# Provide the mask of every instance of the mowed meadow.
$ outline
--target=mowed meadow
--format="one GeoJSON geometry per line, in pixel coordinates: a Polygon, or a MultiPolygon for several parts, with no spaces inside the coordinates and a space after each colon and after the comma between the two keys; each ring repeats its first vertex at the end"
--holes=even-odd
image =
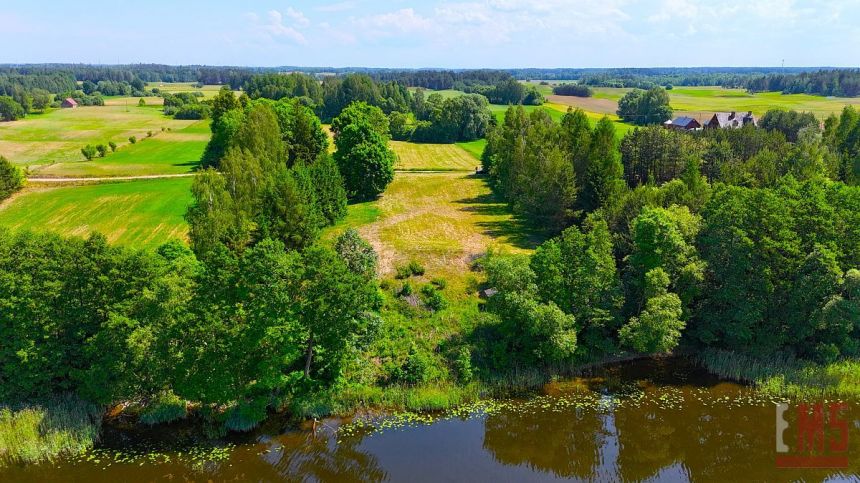
{"type": "Polygon", "coordinates": [[[170,240],[186,241],[188,228],[183,216],[191,200],[191,176],[179,178],[151,179],[105,183],[54,186],[43,183],[34,183],[0,205],[0,225],[15,230],[51,231],[65,235],[86,236],[93,232],[99,232],[105,235],[109,242],[141,248],[154,248],[170,240]]]}
{"type": "MultiPolygon", "coordinates": [[[[751,93],[743,89],[729,89],[716,86],[706,87],[676,87],[667,91],[670,99],[670,104],[676,115],[686,115],[702,120],[708,118],[715,112],[742,112],[751,111],[759,117],[771,109],[779,109],[811,112],[822,120],[831,114],[838,114],[847,105],[860,105],[860,98],[847,98],[827,97],[804,94],[784,94],[777,92],[751,93]]],[[[549,95],[548,100],[553,104],[578,107],[588,112],[613,114],[617,108],[617,102],[632,89],[620,88],[595,87],[593,97],[589,98],[549,95]]]]}

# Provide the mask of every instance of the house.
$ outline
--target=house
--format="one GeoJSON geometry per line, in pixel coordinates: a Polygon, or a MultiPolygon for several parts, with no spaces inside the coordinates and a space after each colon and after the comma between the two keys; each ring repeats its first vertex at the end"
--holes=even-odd
{"type": "Polygon", "coordinates": [[[706,128],[720,128],[724,129],[729,128],[739,128],[751,124],[757,127],[757,120],[751,111],[744,113],[728,112],[715,113],[709,121],[705,125],[706,128]]]}
{"type": "Polygon", "coordinates": [[[71,98],[67,98],[62,101],[61,106],[63,108],[74,108],[78,107],[78,103],[73,99],[71,98]]]}
{"type": "Polygon", "coordinates": [[[694,130],[699,129],[703,126],[695,119],[687,116],[683,116],[664,122],[664,127],[668,129],[679,130],[694,130]]]}

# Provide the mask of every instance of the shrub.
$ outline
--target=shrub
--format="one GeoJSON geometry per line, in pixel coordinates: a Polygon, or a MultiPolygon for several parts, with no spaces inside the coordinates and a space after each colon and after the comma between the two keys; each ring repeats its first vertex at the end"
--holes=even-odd
{"type": "Polygon", "coordinates": [[[369,279],[375,277],[378,263],[378,256],[371,245],[361,237],[355,229],[350,228],[343,233],[337,240],[335,246],[335,250],[346,263],[351,271],[369,279]]]}
{"type": "Polygon", "coordinates": [[[404,279],[409,278],[412,274],[408,266],[398,266],[395,270],[395,278],[398,279],[404,279]]]}
{"type": "Polygon", "coordinates": [[[97,152],[97,148],[91,145],[86,145],[85,147],[81,149],[81,153],[87,160],[91,160],[96,156],[97,152]]]}
{"type": "Polygon", "coordinates": [[[411,274],[416,276],[420,276],[424,275],[425,271],[424,267],[420,263],[415,260],[409,262],[407,267],[411,274]]]}
{"type": "Polygon", "coordinates": [[[472,355],[470,349],[467,347],[461,347],[457,352],[453,362],[454,368],[457,374],[458,380],[462,383],[469,383],[473,378],[473,370],[471,360],[472,355]]]}
{"type": "Polygon", "coordinates": [[[186,401],[180,398],[171,392],[160,395],[156,398],[141,412],[140,421],[147,425],[152,425],[170,422],[186,418],[187,412],[186,401]]]}
{"type": "Polygon", "coordinates": [[[145,137],[149,137],[148,138],[153,136],[153,132],[151,130],[147,132],[147,136],[145,137]]]}
{"type": "Polygon", "coordinates": [[[138,103],[138,106],[141,107],[147,106],[146,105],[146,103],[144,99],[142,98],[141,97],[138,103]]]}
{"type": "Polygon", "coordinates": [[[0,200],[6,199],[23,186],[24,180],[24,176],[20,168],[14,165],[5,158],[0,155],[0,200]]]}
{"type": "Polygon", "coordinates": [[[444,310],[449,304],[440,291],[435,288],[431,283],[422,287],[421,292],[424,297],[424,303],[430,310],[437,311],[444,310]]]}
{"type": "Polygon", "coordinates": [[[115,152],[117,149],[117,145],[115,142],[111,141],[108,143],[109,149],[110,147],[111,152],[115,152]]]}
{"type": "Polygon", "coordinates": [[[136,144],[137,140],[136,136],[130,136],[128,139],[129,143],[132,144],[136,144]]]}
{"type": "Polygon", "coordinates": [[[407,297],[413,294],[414,292],[413,288],[410,282],[406,281],[408,282],[404,282],[400,289],[398,293],[399,296],[403,297],[407,297]]]}
{"type": "Polygon", "coordinates": [[[99,157],[103,158],[106,156],[107,152],[108,149],[106,145],[102,144],[98,144],[95,148],[99,157]]]}
{"type": "Polygon", "coordinates": [[[445,279],[437,277],[438,278],[434,278],[431,282],[434,286],[441,290],[445,289],[447,286],[447,282],[445,279]]]}

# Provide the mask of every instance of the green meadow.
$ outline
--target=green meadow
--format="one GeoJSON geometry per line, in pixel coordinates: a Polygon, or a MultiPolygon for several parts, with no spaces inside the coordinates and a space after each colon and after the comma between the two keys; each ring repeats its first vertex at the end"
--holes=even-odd
{"type": "Polygon", "coordinates": [[[113,153],[109,153],[105,158],[96,158],[91,161],[83,161],[51,164],[38,169],[34,174],[40,177],[100,177],[157,175],[189,173],[197,167],[210,135],[208,121],[197,121],[181,129],[155,133],[153,137],[139,139],[136,144],[126,144],[113,153]]]}
{"type": "Polygon", "coordinates": [[[189,126],[196,121],[173,119],[163,115],[158,106],[139,107],[135,104],[131,106],[98,106],[51,110],[43,114],[32,114],[21,120],[0,124],[0,154],[16,164],[29,167],[32,172],[38,172],[39,168],[50,164],[85,161],[79,149],[88,144],[106,144],[110,141],[115,142],[121,149],[129,144],[128,138],[135,135],[139,140],[145,138],[150,131],[154,134],[160,133],[162,129],[180,130],[189,126]]]}
{"type": "Polygon", "coordinates": [[[408,171],[474,171],[476,164],[472,154],[455,144],[423,144],[399,141],[391,141],[390,146],[397,156],[397,161],[394,169],[408,171]]]}
{"type": "MultiPolygon", "coordinates": [[[[860,105],[860,98],[837,98],[800,94],[783,94],[778,92],[750,93],[742,89],[727,89],[719,87],[674,87],[669,93],[671,105],[678,112],[691,114],[695,117],[703,117],[713,112],[750,111],[757,115],[762,115],[768,110],[776,108],[811,112],[821,118],[840,112],[846,105],[860,105]]],[[[617,101],[631,89],[617,88],[594,88],[594,98],[617,101]]]]}
{"type": "Polygon", "coordinates": [[[66,235],[86,236],[93,231],[102,232],[111,243],[151,248],[173,239],[185,240],[187,236],[187,225],[184,219],[185,210],[191,201],[191,177],[78,185],[48,186],[35,182],[0,205],[0,225],[16,230],[51,231],[66,235]]]}

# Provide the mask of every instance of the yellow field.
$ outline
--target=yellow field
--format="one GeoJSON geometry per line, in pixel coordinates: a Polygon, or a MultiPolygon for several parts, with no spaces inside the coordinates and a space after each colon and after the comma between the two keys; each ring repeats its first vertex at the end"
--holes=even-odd
{"type": "Polygon", "coordinates": [[[424,170],[431,171],[473,171],[480,163],[464,149],[454,144],[423,144],[399,141],[390,141],[390,147],[396,153],[398,158],[394,169],[414,171],[424,170]]]}

